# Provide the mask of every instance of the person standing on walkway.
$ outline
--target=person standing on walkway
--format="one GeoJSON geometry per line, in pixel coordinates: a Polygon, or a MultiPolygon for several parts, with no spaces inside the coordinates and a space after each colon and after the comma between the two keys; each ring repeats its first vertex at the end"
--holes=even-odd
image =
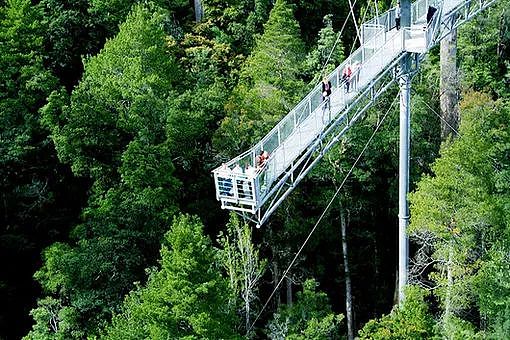
{"type": "Polygon", "coordinates": [[[397,5],[395,11],[395,21],[396,29],[399,30],[400,30],[400,26],[401,14],[400,2],[397,2],[397,5]]]}
{"type": "Polygon", "coordinates": [[[349,63],[347,63],[344,68],[342,74],[342,79],[345,83],[345,92],[348,93],[350,89],[350,83],[351,79],[352,71],[351,67],[349,63]]]}
{"type": "Polygon", "coordinates": [[[332,91],[331,90],[331,83],[325,76],[322,81],[322,101],[324,102],[322,111],[323,113],[323,123],[326,124],[329,122],[331,114],[331,109],[330,96],[332,91]],[[324,119],[324,114],[326,110],[327,108],[329,111],[329,118],[326,122],[324,119]]]}

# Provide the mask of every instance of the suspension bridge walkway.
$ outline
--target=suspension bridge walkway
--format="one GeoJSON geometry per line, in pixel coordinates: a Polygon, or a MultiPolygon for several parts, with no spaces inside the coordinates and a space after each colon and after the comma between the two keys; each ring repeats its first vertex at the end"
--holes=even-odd
{"type": "Polygon", "coordinates": [[[399,79],[399,66],[401,59],[409,56],[412,60],[412,68],[416,71],[420,61],[430,49],[453,30],[492,4],[495,0],[419,0],[411,5],[411,25],[397,30],[395,26],[395,7],[362,25],[360,47],[355,51],[326,78],[332,83],[332,92],[330,96],[330,107],[322,98],[321,84],[316,85],[276,126],[253,147],[213,171],[217,199],[221,202],[221,208],[243,212],[259,226],[263,224],[281,203],[333,145],[334,146],[386,89],[399,79]],[[353,72],[350,81],[350,92],[345,91],[346,83],[342,78],[342,72],[348,64],[353,72]],[[258,155],[265,150],[269,156],[261,166],[258,155]]]}

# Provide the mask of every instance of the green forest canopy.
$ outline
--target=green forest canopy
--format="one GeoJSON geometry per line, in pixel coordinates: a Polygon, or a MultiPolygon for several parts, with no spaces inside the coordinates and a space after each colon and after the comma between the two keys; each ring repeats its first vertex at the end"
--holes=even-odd
{"type": "MultiPolygon", "coordinates": [[[[226,215],[214,198],[210,169],[253,144],[299,101],[314,82],[348,14],[349,2],[278,0],[203,0],[204,19],[195,23],[194,9],[189,1],[11,0],[0,2],[0,148],[1,195],[0,256],[7,261],[0,277],[0,338],[53,339],[115,338],[226,338],[317,339],[346,337],[344,274],[339,216],[345,216],[356,329],[361,339],[444,338],[510,338],[510,215],[510,109],[508,79],[510,17],[507,0],[465,25],[459,32],[458,49],[461,123],[456,136],[441,143],[439,121],[432,111],[439,111],[438,50],[432,51],[413,81],[412,112],[412,180],[410,236],[414,246],[410,284],[404,305],[393,310],[396,236],[397,108],[384,124],[336,202],[286,278],[285,285],[254,325],[254,319],[318,216],[395,96],[392,89],[291,195],[263,229],[255,230],[236,215],[226,215]]],[[[354,24],[349,20],[328,68],[338,64],[349,52],[355,36],[354,24]]],[[[374,16],[375,8],[367,1],[356,4],[357,15],[374,16]]],[[[381,1],[379,12],[395,4],[381,1]]]]}

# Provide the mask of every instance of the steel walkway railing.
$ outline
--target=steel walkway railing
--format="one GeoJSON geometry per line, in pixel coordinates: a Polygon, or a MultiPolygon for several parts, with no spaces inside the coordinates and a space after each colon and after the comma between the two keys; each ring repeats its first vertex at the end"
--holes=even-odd
{"type": "Polygon", "coordinates": [[[263,223],[300,181],[338,140],[397,78],[399,60],[407,53],[415,53],[415,69],[426,52],[452,30],[492,4],[495,0],[482,1],[460,0],[420,0],[412,4],[411,13],[411,26],[397,31],[394,25],[395,12],[394,8],[371,20],[362,25],[362,41],[360,47],[355,51],[327,77],[333,86],[328,109],[322,99],[321,84],[316,85],[308,95],[293,109],[259,142],[247,151],[219,167],[213,171],[217,197],[223,208],[255,214],[252,219],[259,225],[263,223]],[[341,79],[342,71],[347,65],[356,66],[351,77],[351,92],[344,91],[346,83],[341,79]],[[268,152],[269,157],[261,167],[257,162],[257,156],[263,151],[268,152]]]}

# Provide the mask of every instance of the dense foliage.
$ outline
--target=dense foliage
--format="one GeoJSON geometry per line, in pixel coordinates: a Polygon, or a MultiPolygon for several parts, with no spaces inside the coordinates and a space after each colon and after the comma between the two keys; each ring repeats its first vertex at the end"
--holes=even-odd
{"type": "MultiPolygon", "coordinates": [[[[395,308],[396,212],[398,177],[398,101],[396,89],[390,89],[328,154],[261,229],[252,229],[251,222],[239,216],[226,214],[215,200],[210,171],[226,159],[243,151],[261,138],[325,75],[348,56],[357,36],[347,1],[275,0],[128,1],[110,0],[0,0],[0,256],[5,262],[0,273],[0,339],[126,339],[205,338],[337,339],[346,337],[348,319],[361,339],[483,338],[498,339],[510,338],[510,89],[508,85],[510,54],[510,11],[506,0],[464,25],[459,32],[460,125],[453,138],[441,142],[438,112],[440,98],[438,50],[431,51],[413,82],[412,108],[411,217],[409,232],[412,244],[410,284],[403,304],[395,308]],[[293,257],[376,128],[378,132],[299,258],[293,257]],[[352,303],[354,317],[345,317],[347,296],[352,303]],[[280,280],[283,284],[267,305],[266,300],[280,280]],[[283,276],[292,260],[296,264],[283,276]],[[196,21],[195,10],[204,14],[196,21]]],[[[395,4],[363,1],[354,5],[358,21],[395,4]]]]}

